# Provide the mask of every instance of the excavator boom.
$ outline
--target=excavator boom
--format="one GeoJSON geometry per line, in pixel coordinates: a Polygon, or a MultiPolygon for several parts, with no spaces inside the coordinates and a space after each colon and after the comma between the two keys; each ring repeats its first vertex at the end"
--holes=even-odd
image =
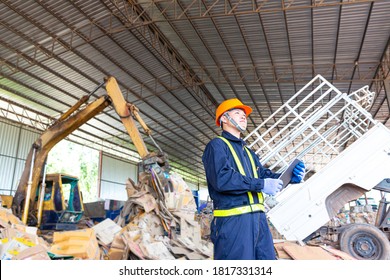
{"type": "Polygon", "coordinates": [[[126,102],[124,98],[115,77],[107,77],[104,82],[90,94],[82,97],[79,101],[66,112],[35,141],[28,155],[23,173],[12,202],[12,208],[16,214],[20,216],[23,211],[23,222],[27,224],[27,218],[30,207],[34,202],[35,197],[44,164],[48,154],[55,145],[78,128],[100,113],[107,107],[112,104],[120,118],[139,154],[142,159],[150,158],[150,154],[136,125],[133,114],[141,124],[147,134],[151,137],[151,132],[138,114],[138,109],[133,105],[126,102]],[[84,108],[80,110],[81,105],[87,102],[92,93],[105,84],[106,88],[107,94],[90,103],[84,108]]]}
{"type": "MultiPolygon", "coordinates": [[[[34,143],[27,157],[26,164],[13,199],[12,206],[15,213],[20,214],[23,201],[26,199],[26,193],[30,194],[28,198],[31,202],[34,199],[44,164],[48,154],[55,145],[70,134],[79,127],[98,114],[103,111],[103,109],[110,105],[110,100],[105,96],[103,96],[92,103],[88,104],[86,108],[66,118],[56,122],[43,133],[34,143]],[[32,186],[29,192],[28,190],[28,186],[32,186]]],[[[24,211],[23,222],[27,223],[27,211],[24,211]]]]}
{"type": "Polygon", "coordinates": [[[121,119],[123,124],[124,125],[138,152],[141,157],[142,158],[146,157],[149,153],[141,135],[137,127],[133,118],[128,104],[125,100],[117,82],[114,77],[109,77],[106,80],[106,89],[108,94],[117,113],[121,119]]]}

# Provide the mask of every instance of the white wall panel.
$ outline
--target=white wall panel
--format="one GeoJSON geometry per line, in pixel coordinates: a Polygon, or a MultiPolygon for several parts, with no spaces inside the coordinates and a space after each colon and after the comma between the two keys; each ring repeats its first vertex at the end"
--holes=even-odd
{"type": "Polygon", "coordinates": [[[137,183],[138,179],[137,178],[138,170],[137,166],[133,163],[119,159],[114,158],[107,155],[103,154],[102,158],[101,171],[101,184],[100,197],[104,199],[110,199],[126,201],[127,200],[127,196],[125,188],[127,179],[130,178],[137,183]]]}
{"type": "Polygon", "coordinates": [[[39,137],[39,133],[30,130],[26,127],[22,127],[5,120],[0,120],[0,193],[2,194],[13,195],[17,187],[24,168],[26,158],[33,142],[39,137]]]}

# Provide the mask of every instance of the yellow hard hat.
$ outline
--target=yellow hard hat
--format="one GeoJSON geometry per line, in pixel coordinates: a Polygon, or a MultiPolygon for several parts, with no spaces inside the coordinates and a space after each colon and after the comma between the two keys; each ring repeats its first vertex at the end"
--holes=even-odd
{"type": "Polygon", "coordinates": [[[252,108],[248,106],[243,104],[239,99],[235,98],[231,99],[229,99],[222,102],[218,107],[216,111],[216,119],[215,119],[217,127],[218,126],[220,126],[220,118],[225,112],[230,110],[233,109],[241,109],[245,112],[247,117],[252,112],[252,108]]]}

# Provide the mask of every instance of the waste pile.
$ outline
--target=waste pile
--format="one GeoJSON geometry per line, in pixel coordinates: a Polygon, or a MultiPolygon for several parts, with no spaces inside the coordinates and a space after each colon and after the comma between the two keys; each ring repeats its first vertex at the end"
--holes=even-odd
{"type": "MultiPolygon", "coordinates": [[[[377,212],[373,211],[372,207],[369,205],[365,205],[363,206],[354,206],[348,209],[343,209],[328,222],[325,226],[330,227],[335,227],[344,226],[350,224],[368,224],[375,225],[376,216],[377,212]]],[[[338,235],[326,234],[319,232],[321,233],[317,241],[324,244],[337,244],[338,240],[338,235]]]]}
{"type": "Polygon", "coordinates": [[[0,208],[0,259],[3,260],[14,259],[18,260],[29,259],[42,259],[40,260],[50,259],[49,255],[46,253],[49,249],[50,245],[41,237],[37,236],[37,228],[27,226],[22,223],[19,218],[18,218],[12,214],[11,210],[1,207],[0,208]]]}
{"type": "Polygon", "coordinates": [[[303,246],[291,241],[281,240],[274,240],[274,245],[278,259],[285,260],[356,260],[352,256],[332,246],[324,244],[320,244],[312,245],[308,244],[303,246]]]}
{"type": "Polygon", "coordinates": [[[212,244],[206,241],[201,238],[201,227],[199,223],[196,219],[197,215],[197,209],[195,201],[191,191],[185,182],[178,174],[172,173],[166,178],[167,182],[162,183],[160,178],[152,169],[151,172],[140,174],[140,179],[137,185],[129,179],[126,186],[128,198],[120,214],[115,220],[117,225],[122,227],[120,233],[116,235],[114,239],[108,254],[109,259],[125,258],[136,259],[175,259],[179,258],[188,259],[206,259],[212,257],[212,244]]]}
{"type": "MultiPolygon", "coordinates": [[[[354,260],[355,258],[345,252],[341,251],[338,240],[337,241],[338,235],[330,234],[325,230],[325,231],[318,230],[315,234],[315,238],[312,239],[304,244],[300,244],[294,241],[287,241],[277,230],[269,220],[269,225],[274,241],[274,245],[278,259],[291,260],[354,260]]],[[[336,227],[352,224],[368,224],[375,225],[376,216],[377,212],[373,210],[370,205],[363,205],[359,206],[354,206],[341,209],[338,214],[331,219],[324,227],[336,227]]]]}
{"type": "Polygon", "coordinates": [[[356,206],[352,207],[348,210],[340,211],[329,223],[330,226],[336,226],[349,224],[354,223],[359,223],[375,225],[376,216],[377,212],[373,211],[372,207],[369,205],[363,205],[361,206],[356,206]]]}
{"type": "Polygon", "coordinates": [[[128,198],[119,214],[114,220],[107,218],[97,224],[87,217],[80,222],[78,231],[40,231],[35,227],[26,226],[14,215],[10,209],[0,208],[0,259],[39,259],[43,260],[58,259],[128,260],[139,259],[211,259],[213,250],[212,243],[202,238],[201,221],[192,192],[185,182],[178,174],[172,173],[164,178],[165,182],[153,171],[146,173],[141,173],[137,185],[129,178],[126,187],[128,198]]]}
{"type": "Polygon", "coordinates": [[[202,239],[207,240],[211,239],[210,238],[210,228],[211,222],[213,218],[213,206],[212,201],[207,201],[199,207],[198,213],[196,216],[196,220],[199,222],[201,230],[201,235],[202,239]]]}

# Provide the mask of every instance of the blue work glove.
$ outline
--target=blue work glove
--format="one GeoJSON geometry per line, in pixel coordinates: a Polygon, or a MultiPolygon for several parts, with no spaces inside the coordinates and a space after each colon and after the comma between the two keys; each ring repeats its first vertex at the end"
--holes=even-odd
{"type": "Polygon", "coordinates": [[[305,175],[305,165],[301,160],[294,168],[292,174],[293,172],[291,179],[291,183],[300,183],[304,177],[305,175]]]}
{"type": "Polygon", "coordinates": [[[283,187],[283,181],[279,179],[266,178],[268,179],[264,179],[264,186],[262,192],[269,195],[274,195],[280,191],[283,187]]]}

